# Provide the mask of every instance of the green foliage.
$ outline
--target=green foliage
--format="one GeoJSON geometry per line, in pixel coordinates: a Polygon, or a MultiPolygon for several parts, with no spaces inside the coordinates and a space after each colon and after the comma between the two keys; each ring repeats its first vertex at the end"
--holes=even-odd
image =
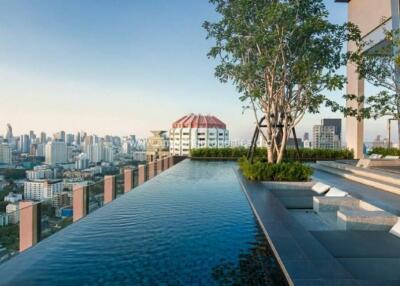
{"type": "MultiPolygon", "coordinates": [[[[343,51],[344,44],[349,41],[360,43],[361,37],[359,29],[351,23],[340,25],[329,23],[328,12],[322,0],[281,1],[261,0],[210,0],[220,17],[217,22],[205,22],[203,26],[208,31],[208,37],[216,41],[208,56],[219,61],[214,74],[223,82],[232,82],[240,93],[240,100],[247,103],[246,108],[252,108],[255,114],[265,115],[266,124],[265,135],[269,148],[268,161],[277,162],[282,160],[290,130],[300,122],[306,112],[317,113],[321,104],[329,102],[325,91],[341,90],[346,82],[346,77],[338,73],[339,69],[347,64],[353,53],[343,51]]],[[[328,105],[334,108],[334,104],[328,105]]]]}
{"type": "Polygon", "coordinates": [[[311,167],[305,165],[298,162],[285,162],[276,164],[266,163],[268,162],[257,161],[252,164],[245,158],[240,158],[239,163],[240,168],[242,171],[244,176],[248,179],[254,181],[309,181],[313,171],[311,167]]]}
{"type": "MultiPolygon", "coordinates": [[[[247,156],[248,149],[243,147],[237,147],[233,148],[207,148],[191,149],[191,158],[223,158],[238,159],[242,157],[247,156]]],[[[332,150],[326,149],[299,149],[302,162],[303,161],[330,160],[353,159],[353,152],[349,150],[345,149],[332,150]]],[[[298,160],[298,155],[296,150],[292,148],[285,149],[285,160],[288,161],[298,160]]],[[[257,148],[256,150],[255,157],[260,159],[265,157],[267,150],[266,148],[257,148]]]]}
{"type": "MultiPolygon", "coordinates": [[[[359,117],[359,119],[366,118],[370,118],[377,119],[385,116],[389,116],[395,119],[400,119],[400,94],[399,89],[400,83],[399,79],[396,75],[396,64],[398,67],[400,57],[392,51],[400,49],[400,40],[399,42],[400,31],[385,31],[386,35],[386,40],[392,45],[386,45],[378,49],[373,52],[353,54],[351,59],[357,67],[357,71],[361,79],[364,79],[372,85],[381,89],[375,94],[368,95],[367,97],[350,94],[343,96],[347,100],[353,100],[358,103],[356,108],[342,107],[339,108],[347,115],[359,117]]],[[[368,45],[368,43],[361,43],[361,47],[368,45]]],[[[338,105],[337,103],[331,103],[338,105]]]]}
{"type": "Polygon", "coordinates": [[[15,225],[9,225],[4,227],[0,227],[0,244],[10,251],[17,251],[19,248],[19,225],[17,224],[15,225]]]}
{"type": "Polygon", "coordinates": [[[7,180],[13,180],[24,179],[25,177],[25,170],[23,169],[4,169],[1,173],[5,178],[7,180]]]}
{"type": "Polygon", "coordinates": [[[376,147],[369,151],[369,154],[378,154],[384,156],[400,156],[400,149],[394,148],[376,147]]]}

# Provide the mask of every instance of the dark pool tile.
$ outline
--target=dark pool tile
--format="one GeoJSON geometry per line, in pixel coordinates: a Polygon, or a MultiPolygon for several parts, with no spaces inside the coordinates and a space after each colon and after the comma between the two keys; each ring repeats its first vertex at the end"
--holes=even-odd
{"type": "Polygon", "coordinates": [[[308,261],[306,260],[285,260],[284,264],[287,271],[292,279],[292,280],[303,279],[312,279],[310,280],[318,279],[322,279],[320,275],[318,274],[314,265],[308,261]]]}

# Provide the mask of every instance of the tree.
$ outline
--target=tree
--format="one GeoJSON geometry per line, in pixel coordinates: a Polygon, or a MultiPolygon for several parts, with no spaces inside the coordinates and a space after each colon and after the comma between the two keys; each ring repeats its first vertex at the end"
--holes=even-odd
{"type": "Polygon", "coordinates": [[[342,89],[346,81],[345,76],[337,74],[338,69],[347,63],[352,54],[342,52],[343,44],[349,40],[359,43],[361,38],[358,28],[352,24],[336,25],[328,21],[328,11],[321,0],[210,0],[221,17],[219,21],[213,23],[206,21],[203,25],[208,33],[208,38],[215,39],[215,44],[207,55],[212,58],[218,58],[220,62],[216,68],[215,75],[222,82],[232,81],[241,94],[240,100],[249,103],[249,108],[253,109],[257,121],[259,112],[266,117],[267,129],[261,133],[267,143],[267,158],[269,163],[280,163],[283,159],[284,153],[291,130],[300,122],[306,112],[316,113],[322,103],[329,99],[322,93],[326,90],[342,89]]]}
{"type": "MultiPolygon", "coordinates": [[[[362,118],[370,118],[377,119],[385,116],[389,116],[393,119],[398,120],[398,126],[397,130],[399,137],[399,147],[400,145],[400,76],[399,72],[400,58],[399,54],[395,52],[400,50],[399,31],[386,31],[386,41],[390,44],[379,49],[368,51],[355,56],[353,60],[357,65],[357,71],[360,77],[376,87],[383,88],[378,93],[370,96],[358,98],[361,102],[365,100],[365,106],[360,109],[359,113],[362,118]]],[[[355,113],[355,110],[348,110],[349,113],[355,113]]],[[[355,98],[349,94],[348,98],[355,98]]],[[[365,46],[369,43],[361,43],[365,46]]]]}

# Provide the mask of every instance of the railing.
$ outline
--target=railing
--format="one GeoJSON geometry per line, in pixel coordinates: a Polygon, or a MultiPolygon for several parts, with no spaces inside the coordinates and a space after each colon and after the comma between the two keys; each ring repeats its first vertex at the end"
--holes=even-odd
{"type": "Polygon", "coordinates": [[[362,37],[365,44],[363,51],[366,52],[371,49],[377,46],[386,40],[386,32],[392,30],[392,18],[388,18],[378,26],[362,37]]]}
{"type": "Polygon", "coordinates": [[[170,156],[159,160],[135,167],[125,167],[116,175],[106,176],[101,180],[91,184],[78,184],[74,186],[72,193],[72,199],[69,207],[59,208],[54,207],[55,201],[50,199],[45,201],[37,202],[27,200],[19,202],[17,210],[0,216],[0,263],[21,252],[33,246],[40,241],[50,236],[58,231],[79,220],[107,204],[129,192],[136,187],[144,183],[148,180],[168,169],[184,158],[170,156]]]}

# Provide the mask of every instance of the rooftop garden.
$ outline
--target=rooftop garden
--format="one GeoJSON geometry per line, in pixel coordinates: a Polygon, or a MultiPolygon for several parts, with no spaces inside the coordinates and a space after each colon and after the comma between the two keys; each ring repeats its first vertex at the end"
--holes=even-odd
{"type": "MultiPolygon", "coordinates": [[[[350,151],[302,150],[299,158],[295,151],[287,148],[289,138],[307,113],[318,113],[322,104],[334,111],[343,110],[334,100],[325,94],[329,92],[342,90],[347,80],[338,70],[359,57],[360,50],[344,52],[342,47],[350,40],[360,47],[361,37],[359,29],[351,23],[340,25],[329,22],[327,10],[322,0],[290,1],[243,1],[211,0],[220,16],[219,21],[203,23],[209,38],[215,40],[208,56],[217,60],[218,64],[215,70],[215,75],[221,82],[233,84],[238,90],[244,109],[252,112],[255,118],[257,135],[262,137],[266,143],[266,149],[259,149],[250,162],[242,158],[240,165],[243,172],[248,178],[256,180],[308,180],[312,171],[301,163],[292,161],[303,158],[308,160],[331,159],[347,159],[352,158],[350,151]]],[[[228,157],[237,158],[247,154],[245,149],[224,149],[220,150],[193,150],[192,157],[199,157],[209,155],[217,157],[228,157]]]]}

